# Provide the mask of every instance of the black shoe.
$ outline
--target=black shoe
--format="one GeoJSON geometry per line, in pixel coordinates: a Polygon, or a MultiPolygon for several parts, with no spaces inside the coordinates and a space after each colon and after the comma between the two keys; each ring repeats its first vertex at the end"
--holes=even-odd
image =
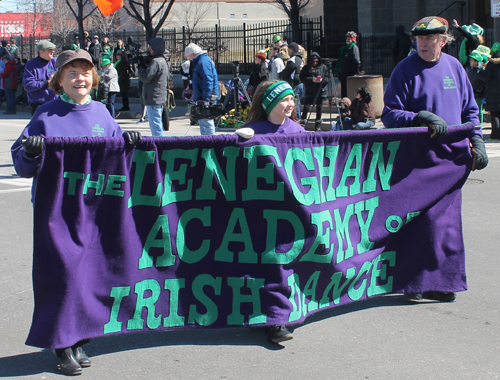
{"type": "Polygon", "coordinates": [[[419,302],[423,301],[423,298],[422,293],[408,293],[407,295],[406,293],[407,300],[410,302],[419,302]]]}
{"type": "Polygon", "coordinates": [[[317,131],[321,131],[321,125],[323,121],[320,119],[318,120],[316,120],[315,123],[315,130],[317,131]]]}
{"type": "Polygon", "coordinates": [[[286,341],[293,339],[293,337],[292,333],[288,331],[286,327],[283,325],[275,325],[271,326],[267,326],[266,329],[266,336],[268,341],[274,343],[278,343],[286,341]]]}
{"type": "Polygon", "coordinates": [[[57,365],[58,369],[63,373],[67,375],[78,375],[82,373],[82,368],[78,362],[74,357],[72,348],[70,347],[64,349],[57,349],[53,350],[54,356],[56,357],[57,365]]]}
{"type": "Polygon", "coordinates": [[[427,291],[422,293],[413,293],[407,294],[408,301],[413,302],[421,302],[425,300],[433,300],[441,302],[451,302],[455,301],[456,297],[456,293],[452,292],[427,291]]]}
{"type": "Polygon", "coordinates": [[[91,362],[81,346],[80,347],[76,347],[72,347],[74,357],[81,367],[89,367],[91,366],[91,362]]]}
{"type": "Polygon", "coordinates": [[[455,301],[456,297],[456,293],[452,292],[429,291],[428,291],[427,292],[423,292],[422,295],[424,299],[435,300],[441,302],[451,302],[455,301]]]}

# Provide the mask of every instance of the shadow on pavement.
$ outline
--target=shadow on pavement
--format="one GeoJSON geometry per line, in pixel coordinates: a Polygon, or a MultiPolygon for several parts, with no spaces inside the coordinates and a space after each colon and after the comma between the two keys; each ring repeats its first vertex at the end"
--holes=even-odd
{"type": "MultiPolygon", "coordinates": [[[[214,329],[190,328],[148,333],[132,333],[92,339],[91,344],[85,347],[85,351],[91,358],[96,356],[105,355],[110,353],[156,347],[195,345],[213,346],[224,345],[248,345],[261,346],[270,350],[282,350],[284,346],[268,343],[262,328],[235,328],[214,329]]],[[[18,377],[45,373],[58,373],[51,350],[45,349],[36,352],[0,358],[0,378],[18,377]]],[[[294,326],[296,329],[303,325],[307,325],[321,320],[370,308],[394,306],[405,306],[409,305],[404,295],[391,295],[370,299],[336,307],[332,309],[321,311],[309,317],[303,324],[294,326]]]]}

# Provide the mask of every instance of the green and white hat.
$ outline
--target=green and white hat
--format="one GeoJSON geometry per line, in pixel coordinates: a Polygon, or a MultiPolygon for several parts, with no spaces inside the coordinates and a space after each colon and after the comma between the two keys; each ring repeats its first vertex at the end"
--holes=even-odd
{"type": "Polygon", "coordinates": [[[294,92],[291,86],[287,82],[283,81],[279,81],[272,84],[265,92],[263,96],[262,105],[263,109],[265,110],[267,115],[269,115],[273,108],[285,97],[289,95],[295,96],[294,92]]]}

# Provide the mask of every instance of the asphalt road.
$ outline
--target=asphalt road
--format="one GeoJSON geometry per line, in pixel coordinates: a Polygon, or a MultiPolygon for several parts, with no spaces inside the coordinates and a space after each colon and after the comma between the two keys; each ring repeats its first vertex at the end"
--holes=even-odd
{"type": "MultiPolygon", "coordinates": [[[[103,380],[126,379],[357,379],[397,380],[402,379],[475,379],[500,379],[500,331],[499,298],[495,293],[500,283],[500,253],[496,244],[500,228],[500,145],[499,141],[486,143],[491,162],[485,170],[472,173],[463,189],[463,226],[465,237],[469,291],[459,293],[455,303],[426,303],[410,306],[402,296],[388,296],[343,306],[316,314],[294,330],[294,340],[278,345],[267,344],[262,331],[257,329],[203,329],[135,334],[95,339],[86,350],[92,361],[92,367],[84,369],[82,378],[103,380]]],[[[28,113],[8,117],[0,114],[0,239],[2,248],[0,258],[0,378],[53,379],[61,378],[51,352],[24,345],[31,322],[33,307],[31,276],[32,248],[32,207],[30,201],[31,181],[16,176],[11,162],[10,147],[29,120],[28,113]]],[[[173,113],[170,135],[199,135],[199,128],[190,126],[181,108],[173,113]]],[[[136,125],[136,120],[119,119],[123,128],[139,130],[148,135],[148,125],[136,125]]]]}

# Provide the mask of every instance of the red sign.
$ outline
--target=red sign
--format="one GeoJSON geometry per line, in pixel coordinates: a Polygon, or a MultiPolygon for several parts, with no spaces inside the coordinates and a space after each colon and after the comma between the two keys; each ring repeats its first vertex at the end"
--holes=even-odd
{"type": "Polygon", "coordinates": [[[0,38],[9,38],[13,35],[37,35],[48,36],[51,31],[51,24],[49,21],[50,13],[40,13],[35,16],[33,13],[0,13],[0,38]]]}

